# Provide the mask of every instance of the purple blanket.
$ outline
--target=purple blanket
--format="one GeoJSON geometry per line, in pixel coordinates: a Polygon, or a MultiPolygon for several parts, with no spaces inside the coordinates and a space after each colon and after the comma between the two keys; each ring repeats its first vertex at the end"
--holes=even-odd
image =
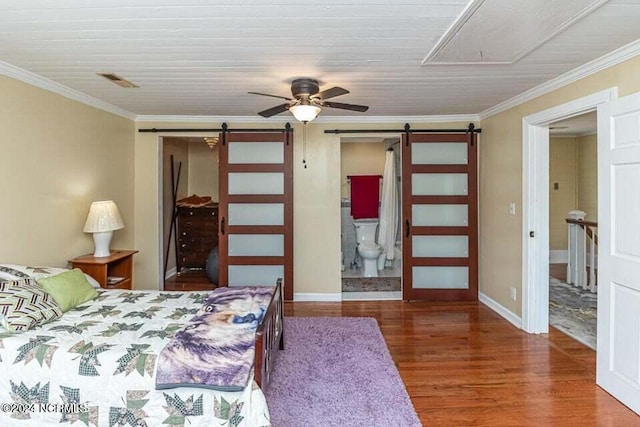
{"type": "Polygon", "coordinates": [[[179,331],[160,353],[157,364],[156,389],[165,389],[185,386],[208,388],[223,391],[241,391],[248,385],[254,362],[255,332],[267,309],[274,290],[274,287],[224,287],[214,290],[197,314],[179,331]]]}

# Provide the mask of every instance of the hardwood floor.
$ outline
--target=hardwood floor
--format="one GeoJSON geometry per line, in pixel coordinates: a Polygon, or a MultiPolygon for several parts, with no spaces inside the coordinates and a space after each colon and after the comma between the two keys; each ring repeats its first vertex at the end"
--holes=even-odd
{"type": "MultiPolygon", "coordinates": [[[[567,283],[567,263],[563,264],[549,264],[549,275],[563,282],[567,283]]],[[[590,272],[590,267],[586,267],[587,277],[589,276],[590,272]]],[[[595,272],[597,278],[597,268],[595,272]]]]}
{"type": "Polygon", "coordinates": [[[169,291],[187,291],[191,290],[196,291],[209,290],[213,290],[216,286],[208,280],[204,271],[202,270],[193,270],[185,273],[177,274],[165,280],[164,290],[169,291]]]}
{"type": "Polygon", "coordinates": [[[549,275],[561,281],[566,283],[567,277],[567,264],[549,264],[549,275]]]}
{"type": "MultiPolygon", "coordinates": [[[[397,301],[319,303],[285,302],[285,316],[315,317],[320,316],[375,317],[421,421],[426,426],[615,426],[640,426],[640,418],[595,384],[596,355],[594,351],[552,328],[548,335],[529,335],[516,328],[484,305],[474,303],[446,304],[416,302],[408,303],[397,301]]],[[[187,290],[207,286],[195,282],[184,284],[187,290]]]]}
{"type": "Polygon", "coordinates": [[[529,335],[517,329],[482,304],[453,304],[386,302],[304,303],[285,303],[285,313],[289,316],[367,316],[376,318],[422,423],[427,426],[563,426],[583,425],[632,426],[640,425],[640,418],[595,384],[595,352],[552,328],[550,335],[529,335]]]}

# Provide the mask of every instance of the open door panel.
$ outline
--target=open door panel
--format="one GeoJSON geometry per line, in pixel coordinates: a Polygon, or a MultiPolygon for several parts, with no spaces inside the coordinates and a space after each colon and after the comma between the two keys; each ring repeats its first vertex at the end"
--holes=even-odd
{"type": "Polygon", "coordinates": [[[402,146],[403,248],[403,300],[462,301],[477,300],[478,255],[477,250],[477,153],[476,133],[456,134],[430,134],[408,133],[403,136],[402,146]]]}
{"type": "Polygon", "coordinates": [[[229,132],[221,135],[219,151],[220,191],[219,216],[219,247],[220,259],[219,278],[220,286],[273,285],[279,277],[284,279],[284,295],[287,300],[293,300],[293,145],[291,132],[284,130],[276,132],[255,133],[229,132]]]}

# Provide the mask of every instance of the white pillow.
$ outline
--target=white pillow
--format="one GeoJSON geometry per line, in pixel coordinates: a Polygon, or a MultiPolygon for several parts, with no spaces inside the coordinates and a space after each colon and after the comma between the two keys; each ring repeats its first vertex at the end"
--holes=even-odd
{"type": "MultiPolygon", "coordinates": [[[[55,275],[69,270],[69,269],[45,266],[43,267],[34,267],[15,264],[0,264],[0,281],[13,281],[25,278],[30,278],[39,279],[55,275]]],[[[92,277],[85,273],[88,282],[95,288],[100,288],[99,283],[92,277]]]]}

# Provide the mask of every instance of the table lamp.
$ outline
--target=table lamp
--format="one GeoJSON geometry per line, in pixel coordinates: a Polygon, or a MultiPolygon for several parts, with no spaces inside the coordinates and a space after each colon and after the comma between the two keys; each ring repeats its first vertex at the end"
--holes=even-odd
{"type": "Polygon", "coordinates": [[[109,248],[113,233],[113,231],[124,228],[124,223],[117,206],[114,201],[97,201],[92,203],[89,212],[84,228],[84,232],[93,233],[93,238],[95,246],[95,250],[94,257],[106,257],[110,255],[109,248]]]}

